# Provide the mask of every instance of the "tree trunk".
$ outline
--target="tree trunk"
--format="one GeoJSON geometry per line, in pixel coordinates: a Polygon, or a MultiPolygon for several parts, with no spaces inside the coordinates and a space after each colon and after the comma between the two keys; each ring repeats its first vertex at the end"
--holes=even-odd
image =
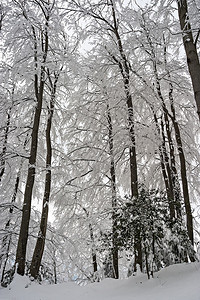
{"type": "Polygon", "coordinates": [[[25,190],[23,207],[22,218],[19,237],[16,256],[17,273],[24,276],[25,267],[26,249],[28,237],[29,222],[30,220],[31,206],[32,192],[34,183],[35,175],[35,169],[36,159],[38,140],[38,135],[40,118],[42,105],[43,91],[43,87],[44,83],[42,81],[40,91],[38,97],[38,101],[35,113],[33,128],[32,135],[31,148],[29,162],[28,173],[25,190]]]}
{"type": "Polygon", "coordinates": [[[178,150],[181,168],[182,187],[183,189],[184,200],[186,215],[186,223],[187,227],[188,235],[192,244],[193,245],[194,245],[193,228],[193,220],[190,202],[189,195],[188,185],[187,176],[186,166],[185,157],[183,149],[181,137],[180,132],[178,125],[178,124],[174,119],[174,126],[176,139],[178,150]]]}
{"type": "Polygon", "coordinates": [[[163,110],[165,123],[165,127],[167,135],[169,152],[170,160],[171,181],[172,185],[173,193],[173,197],[174,217],[180,219],[181,219],[181,198],[180,187],[178,179],[178,173],[176,167],[175,152],[174,147],[174,143],[172,138],[171,131],[169,124],[169,120],[167,112],[168,112],[163,98],[163,110]],[[175,213],[176,211],[176,215],[175,213]]]}
{"type": "Polygon", "coordinates": [[[115,172],[114,153],[113,132],[112,119],[109,104],[107,104],[107,116],[108,124],[109,136],[108,134],[109,144],[110,164],[111,185],[112,195],[112,237],[113,247],[112,252],[113,268],[114,278],[118,279],[119,277],[118,256],[118,242],[117,221],[116,215],[117,211],[117,206],[116,185],[116,176],[115,172]]]}
{"type": "Polygon", "coordinates": [[[177,0],[180,25],[182,31],[183,41],[184,46],[187,59],[187,63],[192,83],[197,110],[198,115],[200,121],[200,66],[198,54],[196,46],[196,41],[194,41],[191,27],[189,17],[188,11],[187,0],[177,0]]]}
{"type": "MultiPolygon", "coordinates": [[[[44,47],[43,62],[41,68],[40,80],[40,84],[38,86],[38,77],[37,72],[35,75],[35,82],[34,80],[35,88],[35,94],[37,102],[34,118],[31,139],[31,144],[29,162],[27,179],[25,189],[24,200],[22,214],[22,218],[19,236],[17,248],[16,257],[17,273],[23,276],[25,271],[26,252],[28,237],[29,224],[30,220],[31,208],[32,193],[35,179],[36,161],[38,142],[38,136],[40,120],[43,98],[45,79],[45,64],[47,56],[48,48],[48,24],[49,18],[47,15],[45,25],[44,42],[45,46],[44,47]]],[[[34,26],[32,27],[35,44],[35,57],[34,55],[35,63],[35,67],[36,71],[38,66],[37,57],[37,43],[34,26]]]]}
{"type": "Polygon", "coordinates": [[[166,192],[169,206],[170,217],[171,221],[172,221],[175,215],[174,206],[173,207],[174,197],[173,187],[172,185],[171,170],[169,164],[169,159],[167,153],[167,151],[165,145],[165,135],[164,137],[162,122],[161,125],[161,131],[160,128],[157,117],[154,111],[153,107],[151,107],[152,111],[153,111],[154,119],[156,125],[157,133],[158,131],[158,136],[162,139],[161,141],[161,145],[159,145],[159,153],[160,157],[161,167],[163,178],[165,185],[166,192]]]}
{"type": "MultiPolygon", "coordinates": [[[[9,256],[9,251],[10,247],[11,239],[12,234],[10,232],[9,234],[3,237],[1,250],[0,261],[0,270],[3,263],[3,265],[1,280],[1,283],[3,283],[4,276],[6,268],[7,261],[9,256]],[[4,265],[3,262],[4,258],[5,258],[4,265]]],[[[3,175],[5,171],[5,156],[7,148],[8,135],[10,123],[11,115],[11,109],[10,107],[7,113],[7,119],[6,126],[4,130],[5,131],[4,138],[2,153],[0,155],[0,167],[1,165],[0,174],[0,182],[1,182],[3,175]]],[[[13,198],[15,202],[15,200],[14,196],[12,197],[11,206],[9,210],[9,218],[7,222],[5,227],[5,231],[9,231],[8,230],[10,226],[11,216],[13,212],[13,208],[12,206],[13,202],[13,198]]],[[[18,190],[18,185],[17,188],[18,190]]]]}
{"type": "Polygon", "coordinates": [[[97,271],[97,259],[96,252],[94,248],[94,236],[92,226],[90,222],[89,224],[90,236],[92,243],[92,259],[93,269],[94,275],[97,271]]]}
{"type": "Polygon", "coordinates": [[[172,85],[171,84],[170,93],[170,98],[172,115],[170,115],[174,128],[175,132],[175,136],[178,150],[179,157],[181,168],[181,173],[182,185],[184,202],[186,214],[186,223],[188,235],[192,245],[194,245],[193,226],[193,219],[192,214],[190,201],[189,197],[189,193],[187,177],[186,163],[182,142],[180,131],[178,123],[176,120],[175,108],[174,108],[172,95],[173,89],[172,85]]]}
{"type": "Polygon", "coordinates": [[[47,227],[48,216],[49,206],[49,202],[51,187],[51,168],[52,154],[51,135],[51,131],[52,121],[54,109],[55,100],[56,86],[58,78],[58,75],[55,79],[55,81],[53,85],[51,80],[50,80],[51,88],[52,89],[50,103],[50,107],[48,110],[48,115],[46,131],[46,146],[47,150],[46,159],[46,168],[45,187],[43,201],[42,214],[41,216],[40,229],[37,240],[30,267],[30,273],[33,278],[37,279],[43,255],[45,243],[47,227]]]}
{"type": "MultiPolygon", "coordinates": [[[[92,261],[93,269],[94,275],[96,271],[97,273],[97,257],[95,247],[95,243],[93,231],[92,225],[90,221],[89,222],[89,229],[90,237],[92,245],[91,249],[92,251],[91,250],[92,254],[92,261]]],[[[86,209],[86,208],[83,207],[83,209],[86,214],[87,218],[89,218],[89,213],[86,209]]]]}
{"type": "MultiPolygon", "coordinates": [[[[6,162],[5,157],[7,148],[8,136],[9,129],[11,116],[11,108],[9,108],[7,114],[7,120],[6,125],[4,131],[4,136],[3,147],[2,151],[0,155],[0,183],[1,181],[5,171],[5,166],[6,162]]],[[[14,89],[13,92],[14,94],[14,89]]]]}
{"type": "Polygon", "coordinates": [[[169,157],[167,152],[165,138],[166,140],[164,129],[164,124],[162,119],[161,124],[162,142],[162,149],[164,156],[164,164],[165,162],[168,177],[169,185],[169,198],[168,200],[169,202],[170,218],[171,223],[172,225],[175,217],[174,198],[174,190],[173,186],[172,171],[170,164],[170,162],[169,157]]]}

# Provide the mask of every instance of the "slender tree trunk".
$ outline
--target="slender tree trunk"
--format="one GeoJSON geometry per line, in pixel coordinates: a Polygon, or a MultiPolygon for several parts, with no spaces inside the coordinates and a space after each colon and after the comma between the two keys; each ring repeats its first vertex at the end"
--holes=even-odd
{"type": "Polygon", "coordinates": [[[57,275],[56,262],[55,257],[53,262],[54,276],[54,283],[57,284],[57,275]]]}
{"type": "Polygon", "coordinates": [[[169,120],[166,107],[163,98],[163,102],[164,110],[163,108],[164,114],[165,126],[167,135],[170,160],[171,181],[172,185],[173,193],[173,200],[174,214],[175,212],[177,213],[173,216],[181,220],[181,198],[180,187],[178,177],[178,172],[177,172],[175,156],[174,144],[171,133],[171,129],[169,125],[169,120]]]}
{"type": "Polygon", "coordinates": [[[6,161],[5,157],[7,149],[8,135],[10,125],[11,113],[11,108],[9,108],[7,114],[7,120],[6,125],[4,131],[4,136],[3,147],[2,151],[0,155],[0,183],[1,181],[5,171],[5,167],[6,161]]]}
{"type": "Polygon", "coordinates": [[[161,145],[159,145],[159,151],[161,166],[162,173],[165,185],[169,207],[170,217],[171,220],[173,220],[175,213],[173,204],[174,200],[174,196],[172,183],[171,174],[171,170],[169,164],[169,157],[168,157],[166,148],[165,143],[165,136],[163,130],[162,121],[161,124],[161,131],[160,128],[157,117],[154,111],[153,107],[151,107],[152,111],[153,111],[154,119],[156,126],[156,130],[157,128],[158,135],[162,140],[161,145]]]}
{"type": "Polygon", "coordinates": [[[193,226],[193,219],[192,214],[190,201],[189,196],[188,184],[187,177],[187,173],[186,166],[185,157],[183,149],[181,137],[179,128],[178,124],[174,119],[174,126],[176,139],[178,150],[181,168],[182,187],[183,189],[184,200],[186,215],[186,223],[187,227],[188,235],[192,244],[193,245],[194,245],[193,226]]]}
{"type": "Polygon", "coordinates": [[[162,119],[161,124],[162,142],[162,148],[164,156],[164,161],[165,163],[168,176],[169,184],[169,202],[170,216],[171,224],[173,224],[175,216],[174,199],[174,192],[173,181],[172,176],[173,178],[172,172],[171,165],[170,167],[170,162],[166,146],[166,141],[165,143],[166,137],[165,138],[164,124],[162,119]]]}
{"type": "Polygon", "coordinates": [[[178,150],[179,157],[181,168],[181,173],[182,185],[183,193],[184,203],[186,214],[186,223],[188,235],[192,245],[194,245],[193,226],[193,220],[191,206],[190,202],[188,185],[187,176],[186,162],[183,148],[181,136],[179,126],[177,121],[176,120],[175,108],[173,102],[173,94],[172,96],[173,91],[173,87],[170,83],[171,88],[170,89],[170,98],[172,115],[170,115],[174,128],[175,132],[175,136],[178,150]]]}
{"type": "MultiPolygon", "coordinates": [[[[38,77],[37,73],[35,75],[35,82],[34,80],[35,88],[35,94],[37,101],[34,118],[31,138],[31,142],[29,162],[27,179],[25,189],[24,200],[22,214],[22,218],[19,236],[17,248],[16,257],[17,273],[23,276],[25,271],[26,252],[28,237],[29,224],[30,220],[31,208],[32,193],[35,179],[36,161],[38,142],[38,136],[40,120],[43,98],[44,89],[45,81],[45,64],[47,56],[48,48],[48,28],[49,18],[50,17],[46,16],[46,20],[44,38],[44,46],[43,63],[41,67],[40,82],[38,86],[38,77]]],[[[32,27],[35,44],[35,57],[34,55],[35,62],[35,67],[36,71],[38,67],[37,56],[37,43],[34,26],[32,27]]]]}
{"type": "Polygon", "coordinates": [[[198,115],[200,121],[200,66],[198,54],[196,46],[196,41],[194,41],[194,40],[190,23],[188,11],[187,0],[177,0],[178,10],[180,25],[182,31],[183,41],[184,46],[187,59],[187,63],[192,83],[197,110],[198,115]]]}
{"type": "Polygon", "coordinates": [[[51,186],[51,161],[52,153],[50,136],[51,122],[51,111],[48,118],[46,133],[47,156],[46,159],[46,169],[45,188],[43,200],[42,214],[41,216],[40,229],[37,240],[30,267],[30,273],[32,277],[36,279],[38,276],[40,266],[44,250],[46,234],[47,226],[48,215],[49,205],[49,201],[51,186]]]}
{"type": "Polygon", "coordinates": [[[94,248],[94,238],[93,229],[91,223],[89,223],[90,238],[92,242],[92,259],[93,269],[94,275],[97,271],[97,259],[96,252],[94,248]]]}
{"type": "Polygon", "coordinates": [[[146,271],[148,279],[150,279],[150,273],[148,259],[148,254],[147,249],[145,244],[144,248],[145,258],[146,271]]]}
{"type": "Polygon", "coordinates": [[[109,104],[107,104],[107,116],[108,124],[109,136],[108,134],[109,144],[110,164],[111,185],[112,195],[112,230],[113,238],[112,236],[113,241],[113,245],[112,254],[114,276],[117,280],[119,277],[118,256],[118,242],[117,221],[116,215],[117,209],[117,205],[116,184],[116,175],[115,171],[114,154],[113,130],[112,121],[109,104]]]}
{"type": "MultiPolygon", "coordinates": [[[[92,245],[92,261],[93,269],[94,275],[96,271],[97,273],[97,257],[95,247],[95,243],[93,230],[91,222],[89,220],[89,229],[90,237],[92,245]]],[[[89,213],[86,209],[86,208],[83,207],[83,209],[88,219],[89,219],[89,213]]]]}
{"type": "MultiPolygon", "coordinates": [[[[10,123],[11,115],[11,109],[10,107],[7,113],[7,120],[5,130],[3,146],[2,152],[0,155],[0,168],[1,166],[0,173],[0,183],[1,181],[5,171],[5,161],[6,163],[5,156],[7,148],[8,135],[10,123]]],[[[9,234],[3,237],[2,245],[1,249],[0,262],[0,270],[4,259],[5,257],[5,260],[3,266],[1,280],[1,285],[3,282],[4,276],[6,268],[7,261],[9,256],[9,252],[12,234],[9,233],[9,234]]],[[[9,218],[7,222],[5,227],[5,231],[7,232],[10,226],[11,218],[11,216],[13,212],[13,207],[12,205],[15,200],[14,194],[11,202],[11,206],[9,210],[9,218]]]]}

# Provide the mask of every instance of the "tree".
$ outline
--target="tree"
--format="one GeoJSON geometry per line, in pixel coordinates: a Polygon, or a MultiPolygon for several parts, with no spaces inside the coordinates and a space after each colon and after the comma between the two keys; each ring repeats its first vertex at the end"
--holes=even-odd
{"type": "MultiPolygon", "coordinates": [[[[40,28],[38,35],[43,34],[41,36],[41,40],[38,40],[36,33],[37,27],[31,24],[31,33],[30,37],[33,42],[33,46],[34,52],[31,54],[34,59],[34,67],[35,69],[34,82],[36,105],[32,131],[30,153],[28,171],[26,184],[24,198],[22,217],[17,249],[16,255],[17,273],[24,276],[25,269],[26,251],[30,218],[31,208],[31,204],[32,194],[35,176],[36,162],[38,139],[39,126],[44,92],[46,66],[45,65],[49,48],[49,38],[48,31],[50,14],[54,4],[46,4],[45,2],[41,2],[39,6],[40,11],[43,24],[43,29],[40,33],[40,28]],[[38,59],[39,59],[38,54],[41,50],[41,54],[42,52],[40,65],[38,59]]],[[[29,17],[27,14],[26,6],[19,6],[22,15],[28,23],[29,21],[29,17]]],[[[33,2],[38,9],[38,1],[33,2]]]]}
{"type": "Polygon", "coordinates": [[[113,268],[114,274],[114,278],[118,279],[119,277],[118,256],[118,250],[117,239],[118,235],[117,228],[117,219],[116,215],[117,211],[117,203],[116,182],[116,173],[115,169],[114,152],[113,127],[112,123],[112,119],[110,110],[109,101],[107,104],[107,110],[108,130],[109,147],[110,163],[110,175],[112,199],[112,211],[113,209],[112,218],[112,236],[113,234],[112,241],[112,248],[113,246],[112,253],[113,268]]]}
{"type": "MultiPolygon", "coordinates": [[[[134,116],[133,104],[132,95],[130,89],[130,74],[129,63],[124,49],[122,40],[119,29],[116,6],[112,0],[106,4],[102,3],[98,4],[106,11],[105,16],[100,12],[97,5],[97,10],[95,10],[96,6],[91,4],[88,9],[82,8],[80,4],[74,1],[76,6],[85,14],[91,16],[95,20],[105,25],[112,34],[115,40],[115,44],[117,52],[117,56],[109,49],[107,49],[109,55],[113,62],[118,68],[121,75],[126,102],[127,111],[128,119],[128,127],[130,142],[129,154],[130,172],[130,179],[131,193],[133,201],[137,201],[138,193],[138,174],[137,170],[136,149],[135,129],[134,116]],[[111,17],[111,22],[109,17],[109,13],[111,17]]],[[[140,233],[138,230],[135,240],[135,269],[137,264],[139,264],[142,270],[142,248],[140,240],[140,233]]]]}
{"type": "Polygon", "coordinates": [[[41,220],[40,225],[40,229],[37,240],[32,259],[30,269],[30,273],[33,278],[37,279],[42,258],[44,250],[46,236],[48,216],[50,194],[51,190],[51,178],[52,158],[52,154],[51,131],[52,121],[54,110],[56,93],[57,83],[59,77],[59,73],[54,72],[54,79],[52,80],[49,69],[47,69],[50,87],[50,104],[48,108],[48,113],[46,129],[46,146],[47,150],[46,159],[46,167],[45,186],[43,200],[41,220]]]}
{"type": "MultiPolygon", "coordinates": [[[[162,168],[163,175],[169,200],[169,206],[172,224],[174,223],[175,216],[181,219],[181,198],[176,159],[176,155],[171,126],[175,132],[175,138],[177,146],[177,152],[179,156],[181,181],[186,215],[186,220],[188,235],[193,246],[194,241],[193,236],[193,223],[191,209],[191,205],[189,197],[189,192],[187,176],[186,164],[179,125],[176,119],[175,101],[173,97],[173,86],[171,76],[172,71],[174,67],[169,71],[167,60],[167,47],[165,38],[157,29],[163,24],[159,25],[159,20],[157,20],[157,26],[156,30],[153,23],[150,19],[151,11],[140,9],[140,14],[138,18],[144,33],[145,39],[141,34],[139,42],[146,53],[148,57],[148,61],[151,61],[152,65],[152,70],[155,82],[152,87],[152,91],[155,87],[156,96],[160,102],[162,109],[163,119],[161,122],[161,129],[158,128],[158,119],[155,113],[155,109],[151,106],[154,114],[154,118],[158,132],[162,132],[162,149],[158,150],[160,151],[162,168]],[[164,78],[168,82],[168,86],[165,86],[162,82],[164,78]],[[168,99],[165,99],[165,89],[168,89],[168,99]],[[159,51],[163,49],[164,49],[163,54],[159,51]],[[168,143],[168,148],[166,145],[166,140],[168,143]],[[164,170],[165,166],[166,164],[166,173],[164,170]],[[172,125],[170,124],[170,120],[172,121],[172,125]]],[[[144,85],[148,85],[145,79],[143,79],[144,85]]],[[[170,45],[170,38],[168,38],[168,42],[170,45]]],[[[166,20],[166,25],[170,21],[166,20]]]]}

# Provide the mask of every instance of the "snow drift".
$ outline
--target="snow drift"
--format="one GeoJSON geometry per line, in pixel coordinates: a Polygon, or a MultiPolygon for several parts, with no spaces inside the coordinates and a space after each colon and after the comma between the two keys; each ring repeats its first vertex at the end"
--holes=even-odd
{"type": "Polygon", "coordinates": [[[90,284],[84,287],[81,287],[72,282],[63,283],[55,285],[40,285],[34,282],[32,282],[26,277],[16,276],[9,288],[0,288],[0,299],[3,300],[80,300],[132,300],[181,300],[200,300],[200,263],[191,263],[189,264],[179,264],[171,266],[160,271],[154,275],[154,278],[148,280],[146,275],[142,274],[122,280],[106,279],[99,283],[90,284]]]}

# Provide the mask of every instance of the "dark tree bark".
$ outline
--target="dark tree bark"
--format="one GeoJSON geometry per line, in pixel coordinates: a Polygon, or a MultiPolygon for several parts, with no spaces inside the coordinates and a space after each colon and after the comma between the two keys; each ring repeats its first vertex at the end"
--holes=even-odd
{"type": "MultiPolygon", "coordinates": [[[[4,138],[2,152],[0,154],[0,183],[1,181],[5,171],[6,160],[5,157],[7,149],[8,136],[10,124],[11,116],[11,108],[9,108],[7,112],[7,120],[6,125],[4,131],[4,138]]],[[[14,90],[13,91],[14,93],[14,90]]]]}
{"type": "Polygon", "coordinates": [[[170,82],[169,100],[170,98],[172,115],[170,114],[171,119],[174,127],[175,135],[178,151],[181,169],[181,174],[182,184],[184,203],[186,215],[186,223],[188,235],[192,245],[194,245],[193,226],[193,220],[191,207],[189,195],[189,191],[188,184],[187,175],[186,162],[183,148],[181,136],[179,127],[178,123],[176,119],[176,115],[175,110],[173,98],[173,86],[170,82]]]}
{"type": "Polygon", "coordinates": [[[187,59],[187,63],[192,83],[194,93],[194,97],[196,102],[197,111],[200,121],[200,66],[198,54],[196,46],[196,41],[194,41],[193,35],[189,18],[187,0],[177,0],[178,10],[180,25],[182,31],[183,41],[184,46],[187,59]]]}
{"type": "MultiPolygon", "coordinates": [[[[40,120],[43,99],[45,80],[45,66],[48,50],[49,42],[48,35],[49,15],[45,15],[45,25],[44,36],[42,40],[43,46],[42,44],[43,52],[43,59],[42,64],[40,70],[40,80],[38,77],[37,73],[35,73],[35,82],[34,80],[35,87],[36,105],[32,131],[31,140],[30,154],[29,161],[28,172],[25,189],[24,200],[22,214],[22,218],[19,236],[17,248],[16,257],[17,273],[23,276],[25,271],[26,252],[28,237],[29,224],[30,220],[31,208],[32,193],[34,184],[36,167],[36,161],[38,142],[38,136],[40,120]]],[[[35,28],[32,26],[33,33],[35,54],[34,53],[35,65],[35,71],[37,72],[38,68],[37,47],[37,41],[35,32],[35,28]]]]}
{"type": "Polygon", "coordinates": [[[92,244],[92,259],[93,269],[94,275],[97,271],[97,257],[96,252],[94,248],[94,236],[92,226],[90,222],[89,224],[90,238],[91,238],[92,244]]]}
{"type": "Polygon", "coordinates": [[[192,244],[193,245],[194,245],[193,226],[193,220],[191,206],[190,202],[188,185],[187,176],[186,164],[185,157],[183,149],[182,141],[178,124],[176,120],[173,115],[172,119],[174,127],[177,145],[179,156],[181,168],[181,174],[183,193],[184,199],[184,203],[186,214],[186,223],[188,235],[192,244]]]}
{"type": "Polygon", "coordinates": [[[56,88],[59,75],[60,74],[55,74],[55,79],[54,84],[52,81],[50,75],[48,70],[48,72],[51,90],[51,93],[50,106],[48,109],[48,114],[46,130],[46,147],[47,151],[46,158],[46,166],[45,187],[43,201],[41,220],[40,225],[40,229],[37,240],[32,259],[30,269],[30,273],[33,278],[37,279],[43,255],[45,243],[47,227],[48,217],[49,205],[49,201],[51,189],[51,168],[52,156],[51,133],[52,121],[53,117],[55,101],[56,88]]]}
{"type": "Polygon", "coordinates": [[[23,207],[22,218],[19,237],[17,251],[16,255],[17,273],[24,276],[25,267],[26,249],[28,237],[29,222],[30,220],[31,206],[32,192],[34,183],[35,175],[35,169],[36,159],[38,140],[38,134],[40,117],[41,113],[43,93],[43,88],[44,82],[41,82],[40,91],[38,95],[38,100],[35,115],[32,134],[31,148],[29,162],[28,173],[25,190],[23,207]]]}
{"type": "Polygon", "coordinates": [[[53,262],[54,276],[54,283],[57,284],[57,275],[56,262],[55,257],[53,262]]]}
{"type": "Polygon", "coordinates": [[[117,205],[116,184],[116,174],[115,170],[114,153],[113,129],[112,120],[109,104],[108,102],[107,107],[107,115],[108,127],[109,135],[108,133],[109,145],[110,165],[111,184],[112,196],[112,234],[113,244],[112,255],[114,274],[114,278],[118,279],[119,277],[118,255],[118,243],[117,222],[117,215],[116,217],[117,209],[117,205]]]}
{"type": "MultiPolygon", "coordinates": [[[[93,269],[94,275],[96,271],[97,273],[97,258],[95,246],[95,243],[93,230],[91,222],[89,220],[89,232],[92,245],[92,250],[91,248],[92,252],[91,250],[92,254],[92,261],[93,269]]],[[[87,218],[89,219],[89,213],[86,209],[86,208],[83,207],[83,209],[85,213],[87,218]]]]}

